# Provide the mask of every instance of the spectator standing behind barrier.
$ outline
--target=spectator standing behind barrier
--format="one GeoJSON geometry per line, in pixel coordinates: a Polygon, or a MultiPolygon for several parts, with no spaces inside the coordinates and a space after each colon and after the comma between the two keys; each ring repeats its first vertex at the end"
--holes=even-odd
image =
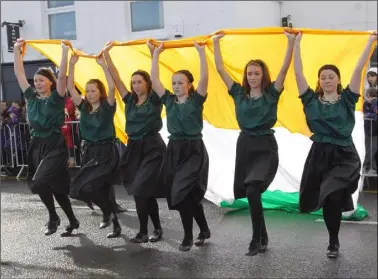
{"type": "Polygon", "coordinates": [[[373,174],[377,174],[377,138],[378,140],[377,133],[378,135],[377,116],[378,109],[377,88],[369,88],[366,92],[367,97],[364,103],[363,109],[364,115],[365,144],[365,157],[363,166],[364,168],[364,173],[373,174]]]}

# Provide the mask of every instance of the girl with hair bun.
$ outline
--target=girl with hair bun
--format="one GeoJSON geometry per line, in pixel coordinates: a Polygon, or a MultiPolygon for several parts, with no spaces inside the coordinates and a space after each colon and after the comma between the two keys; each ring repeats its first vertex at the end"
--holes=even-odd
{"type": "Polygon", "coordinates": [[[57,81],[54,75],[48,68],[39,68],[34,75],[34,88],[29,84],[26,78],[21,55],[21,51],[25,44],[24,39],[17,39],[14,48],[14,71],[19,84],[27,102],[27,108],[28,118],[31,129],[31,134],[32,138],[28,152],[28,169],[27,182],[33,194],[38,194],[49,212],[49,220],[46,225],[45,235],[50,235],[56,232],[60,223],[60,219],[55,209],[54,197],[69,219],[69,224],[64,233],[60,236],[67,236],[71,234],[73,230],[79,227],[79,222],[76,218],[73,212],[69,197],[70,179],[67,166],[68,156],[68,149],[61,128],[64,123],[65,116],[64,109],[66,90],[66,78],[68,50],[63,52],[57,81]]]}
{"type": "Polygon", "coordinates": [[[113,46],[110,42],[104,49],[104,55],[111,74],[114,80],[120,94],[125,104],[126,130],[128,137],[127,147],[121,157],[120,170],[123,183],[127,192],[134,197],[140,226],[139,231],[130,241],[136,243],[156,242],[162,239],[163,232],[160,221],[157,199],[165,197],[163,189],[162,166],[164,156],[166,150],[166,146],[159,133],[162,127],[162,121],[161,117],[162,107],[159,97],[152,88],[150,76],[147,72],[140,70],[135,71],[132,75],[130,85],[130,92],[126,87],[113,63],[109,53],[113,46]],[[148,218],[150,217],[154,227],[154,231],[150,237],[148,235],[148,218]]]}
{"type": "Polygon", "coordinates": [[[112,194],[112,188],[117,176],[119,161],[119,153],[116,145],[115,138],[114,116],[116,111],[116,103],[114,94],[115,90],[115,86],[113,80],[105,62],[104,57],[100,56],[96,60],[103,70],[108,84],[108,92],[106,92],[106,86],[98,79],[90,79],[86,84],[86,89],[85,99],[76,91],[74,81],[74,69],[79,57],[73,54],[70,60],[69,72],[67,86],[74,102],[81,114],[79,127],[81,137],[84,143],[82,146],[82,166],[80,170],[73,180],[70,191],[70,197],[87,202],[92,201],[100,208],[103,214],[103,220],[99,227],[101,229],[108,227],[113,223],[113,231],[106,236],[112,238],[118,237],[121,233],[121,227],[118,220],[116,209],[112,194]]]}
{"type": "Polygon", "coordinates": [[[363,69],[369,57],[370,50],[377,38],[376,34],[371,35],[366,46],[357,63],[348,86],[342,89],[340,71],[335,65],[329,64],[323,65],[318,72],[318,80],[315,91],[310,88],[304,76],[300,48],[302,33],[296,36],[294,51],[294,66],[299,95],[304,108],[307,124],[312,133],[311,139],[313,143],[305,163],[300,186],[300,193],[299,206],[301,212],[312,212],[322,208],[324,219],[329,235],[329,243],[326,254],[328,258],[338,258],[340,245],[338,236],[341,222],[342,212],[354,210],[352,195],[357,189],[360,177],[361,163],[359,156],[353,142],[352,134],[355,124],[355,108],[360,96],[360,87],[363,69]]]}
{"type": "Polygon", "coordinates": [[[165,105],[167,114],[167,127],[170,134],[165,163],[165,185],[167,192],[167,199],[169,210],[178,210],[180,214],[184,230],[184,237],[182,243],[179,248],[180,251],[189,251],[193,244],[193,218],[195,219],[200,229],[198,240],[195,244],[198,246],[202,245],[206,239],[210,238],[210,232],[201,202],[207,189],[209,162],[208,154],[202,138],[203,120],[203,105],[206,100],[208,83],[208,70],[204,46],[195,45],[200,57],[200,79],[196,90],[193,84],[194,80],[193,75],[187,70],[181,70],[174,73],[172,79],[173,94],[163,86],[159,78],[159,58],[160,54],[163,50],[163,44],[156,48],[148,42],[149,47],[153,55],[151,73],[152,87],[159,96],[161,103],[165,105]]]}

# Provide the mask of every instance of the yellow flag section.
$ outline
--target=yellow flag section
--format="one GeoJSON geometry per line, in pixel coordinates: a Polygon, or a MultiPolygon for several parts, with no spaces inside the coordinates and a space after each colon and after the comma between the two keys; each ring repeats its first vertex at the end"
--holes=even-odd
{"type": "MultiPolygon", "coordinates": [[[[226,88],[216,70],[213,57],[213,50],[212,35],[164,42],[165,51],[160,55],[160,78],[167,89],[171,90],[171,77],[174,72],[181,69],[186,69],[192,72],[195,80],[193,85],[197,86],[200,74],[200,69],[198,53],[194,46],[193,40],[206,45],[206,52],[209,69],[209,77],[208,98],[204,107],[204,118],[215,127],[229,129],[238,129],[233,102],[226,88]]],[[[313,89],[316,85],[318,69],[325,64],[335,64],[341,70],[341,80],[344,87],[348,84],[355,66],[370,36],[370,32],[318,30],[307,29],[285,29],[289,32],[303,31],[301,48],[305,78],[313,89]]],[[[227,35],[221,39],[221,50],[226,69],[236,82],[242,82],[244,68],[247,62],[252,59],[262,59],[268,65],[272,80],[275,79],[282,65],[287,45],[287,39],[282,28],[264,28],[260,29],[232,29],[215,32],[213,35],[222,32],[227,35]]],[[[296,84],[293,65],[291,64],[285,83],[285,89],[281,96],[278,108],[278,120],[276,126],[284,127],[293,132],[297,132],[307,136],[311,135],[306,123],[296,84]]],[[[150,73],[151,61],[150,53],[145,40],[126,42],[114,42],[115,46],[111,49],[110,54],[124,82],[130,90],[130,82],[132,73],[140,68],[150,73]]],[[[95,60],[96,55],[91,55],[72,49],[76,53],[82,56],[76,65],[75,78],[76,85],[84,92],[86,82],[92,78],[100,78],[106,85],[106,80],[102,70],[95,60]]],[[[26,42],[47,57],[59,67],[61,55],[60,40],[34,40],[26,42]]],[[[126,141],[124,104],[117,93],[117,110],[115,122],[118,137],[124,142],[126,141]]],[[[362,103],[362,97],[356,109],[361,110],[362,103]]],[[[161,42],[152,40],[153,45],[158,46],[161,42]]],[[[360,88],[363,93],[363,81],[360,88]]]]}

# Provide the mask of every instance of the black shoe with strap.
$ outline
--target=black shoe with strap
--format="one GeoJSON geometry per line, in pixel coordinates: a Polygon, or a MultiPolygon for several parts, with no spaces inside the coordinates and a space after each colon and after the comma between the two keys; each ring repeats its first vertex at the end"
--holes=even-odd
{"type": "Polygon", "coordinates": [[[74,229],[78,229],[80,225],[79,221],[77,220],[73,221],[75,222],[70,222],[70,224],[66,227],[65,232],[64,231],[61,235],[61,237],[67,237],[71,236],[74,229]]]}
{"type": "Polygon", "coordinates": [[[205,240],[210,238],[211,237],[211,233],[209,229],[208,231],[200,232],[196,242],[195,243],[196,246],[202,246],[204,244],[205,240]]]}
{"type": "Polygon", "coordinates": [[[328,258],[337,258],[339,255],[339,245],[337,244],[333,245],[329,245],[327,249],[327,253],[326,254],[328,258]]]}
{"type": "Polygon", "coordinates": [[[51,220],[46,223],[46,224],[47,230],[46,228],[45,234],[46,236],[54,234],[57,230],[59,226],[61,221],[59,217],[58,216],[56,220],[51,220]]]}
{"type": "Polygon", "coordinates": [[[191,248],[193,244],[193,240],[185,239],[181,242],[183,243],[179,246],[179,250],[185,252],[189,251],[191,248]]]}
{"type": "Polygon", "coordinates": [[[163,232],[162,229],[155,229],[149,239],[150,242],[156,242],[162,239],[163,232]]]}
{"type": "Polygon", "coordinates": [[[130,239],[130,242],[135,243],[141,244],[142,243],[147,243],[149,240],[148,235],[144,233],[140,233],[140,231],[136,236],[130,239]]]}

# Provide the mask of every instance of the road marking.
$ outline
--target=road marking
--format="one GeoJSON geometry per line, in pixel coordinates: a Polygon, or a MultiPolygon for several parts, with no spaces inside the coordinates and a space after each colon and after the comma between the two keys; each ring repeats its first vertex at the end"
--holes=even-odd
{"type": "MultiPolygon", "coordinates": [[[[377,225],[377,222],[375,221],[353,221],[343,220],[340,222],[345,223],[355,224],[364,225],[377,225]]],[[[324,219],[317,219],[314,221],[319,222],[324,222],[324,219]]]]}

